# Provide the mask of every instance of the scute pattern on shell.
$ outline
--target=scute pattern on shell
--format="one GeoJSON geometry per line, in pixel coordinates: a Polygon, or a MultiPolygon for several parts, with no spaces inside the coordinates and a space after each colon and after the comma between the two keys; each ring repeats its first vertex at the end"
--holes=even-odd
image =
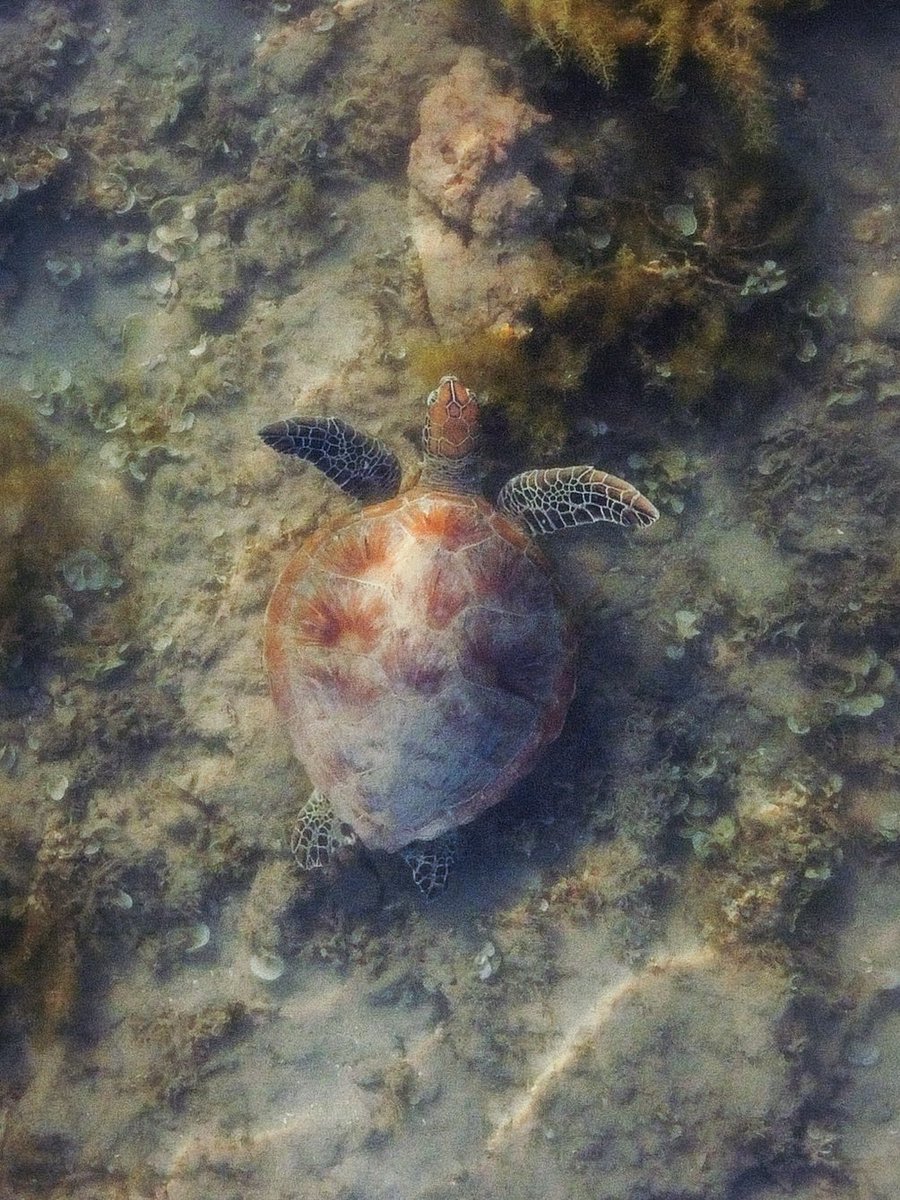
{"type": "Polygon", "coordinates": [[[481,497],[417,489],[329,525],[311,537],[285,569],[268,606],[265,653],[275,702],[287,720],[295,749],[316,788],[329,798],[335,812],[370,848],[397,850],[414,840],[427,840],[466,822],[503,797],[532,764],[543,746],[559,733],[574,688],[573,642],[543,559],[526,534],[481,497]]]}

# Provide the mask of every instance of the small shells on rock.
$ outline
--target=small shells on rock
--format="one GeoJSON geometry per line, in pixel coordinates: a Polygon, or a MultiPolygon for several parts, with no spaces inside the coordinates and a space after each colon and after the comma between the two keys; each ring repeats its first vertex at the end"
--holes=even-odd
{"type": "Polygon", "coordinates": [[[112,440],[100,447],[99,456],[100,460],[112,469],[117,470],[123,469],[128,465],[129,454],[128,450],[112,440]]]}
{"type": "Polygon", "coordinates": [[[102,590],[120,587],[123,581],[101,557],[89,549],[79,549],[65,558],[61,565],[62,574],[70,588],[77,592],[102,590]]]}
{"type": "Polygon", "coordinates": [[[131,895],[126,891],[122,889],[118,889],[110,898],[110,903],[115,907],[125,911],[132,909],[134,901],[131,895]]]}
{"type": "Polygon", "coordinates": [[[327,32],[334,28],[336,21],[336,17],[334,12],[327,8],[319,8],[313,10],[310,14],[310,27],[313,32],[318,33],[322,33],[327,32]]]}
{"type": "Polygon", "coordinates": [[[603,421],[588,417],[583,417],[577,423],[577,429],[592,439],[596,439],[605,436],[609,431],[609,425],[603,421]]]}
{"type": "Polygon", "coordinates": [[[209,944],[211,936],[210,926],[203,922],[199,922],[189,927],[186,933],[186,938],[185,953],[197,953],[209,944]]]}
{"type": "Polygon", "coordinates": [[[179,289],[177,281],[174,276],[164,275],[160,275],[150,279],[150,288],[156,295],[163,302],[177,295],[179,289]]]}
{"type": "Polygon", "coordinates": [[[852,1066],[862,1068],[869,1068],[877,1065],[881,1057],[881,1052],[874,1044],[856,1040],[850,1042],[846,1047],[844,1053],[845,1061],[852,1066]]]}
{"type": "Polygon", "coordinates": [[[868,717],[885,705],[885,697],[877,693],[864,693],[850,698],[837,704],[837,714],[863,718],[868,717]]]}
{"type": "Polygon", "coordinates": [[[900,809],[895,810],[889,810],[880,814],[877,819],[877,830],[881,837],[888,841],[894,842],[900,839],[900,809]]]}
{"type": "Polygon", "coordinates": [[[865,393],[862,388],[841,388],[833,390],[826,396],[825,403],[826,407],[838,406],[839,407],[848,407],[856,404],[865,397],[865,393]]]}
{"type": "Polygon", "coordinates": [[[181,433],[190,431],[193,427],[195,423],[195,414],[191,411],[186,411],[179,416],[173,418],[169,423],[169,428],[172,433],[181,433]]]}
{"type": "Polygon", "coordinates": [[[691,206],[683,204],[673,204],[665,207],[663,211],[663,217],[667,225],[682,237],[691,237],[697,232],[698,224],[694,210],[691,206]]]}
{"type": "Polygon", "coordinates": [[[20,753],[18,747],[8,743],[0,745],[0,768],[7,776],[12,777],[16,775],[19,765],[20,753]]]}
{"type": "Polygon", "coordinates": [[[273,982],[279,979],[284,973],[286,966],[284,959],[279,955],[273,952],[260,952],[250,956],[249,967],[252,974],[258,979],[264,982],[273,982]]]}
{"type": "Polygon", "coordinates": [[[51,593],[41,596],[41,604],[56,632],[60,632],[73,620],[74,614],[72,608],[51,593]]]}
{"type": "Polygon", "coordinates": [[[69,254],[62,253],[50,255],[45,259],[45,267],[48,272],[53,283],[60,288],[65,288],[76,282],[82,277],[83,271],[81,263],[73,256],[69,254]]]}
{"type": "Polygon", "coordinates": [[[61,801],[68,790],[70,782],[67,777],[62,777],[51,785],[48,791],[49,797],[55,801],[61,801]]]}
{"type": "Polygon", "coordinates": [[[697,626],[701,614],[687,610],[679,610],[674,613],[675,632],[681,640],[689,640],[699,635],[701,631],[697,626]]]}
{"type": "Polygon", "coordinates": [[[184,257],[192,245],[198,241],[199,232],[193,220],[185,214],[193,210],[186,205],[181,216],[175,217],[172,221],[156,226],[148,236],[147,247],[148,251],[169,262],[174,262],[184,257]]]}
{"type": "Polygon", "coordinates": [[[53,367],[39,378],[33,371],[27,371],[20,376],[19,384],[32,400],[38,401],[37,410],[41,415],[50,416],[54,411],[54,398],[64,395],[72,387],[73,379],[70,371],[63,367],[53,367]]]}
{"type": "Polygon", "coordinates": [[[740,291],[740,295],[746,297],[766,295],[780,290],[787,285],[788,281],[786,273],[774,260],[765,260],[757,269],[748,275],[740,291]]]}
{"type": "Polygon", "coordinates": [[[500,957],[493,942],[487,940],[475,959],[476,976],[483,981],[487,981],[498,971],[501,961],[500,957]]]}
{"type": "Polygon", "coordinates": [[[73,378],[71,373],[67,368],[61,367],[51,369],[48,375],[46,386],[47,394],[53,396],[57,396],[65,394],[72,386],[73,378]]]}
{"type": "Polygon", "coordinates": [[[163,224],[185,215],[185,209],[195,212],[195,206],[185,204],[183,197],[175,196],[165,196],[153,201],[148,210],[148,216],[152,225],[163,224]]]}
{"type": "Polygon", "coordinates": [[[840,317],[845,316],[849,308],[849,299],[841,294],[831,285],[827,283],[816,289],[807,300],[804,307],[807,315],[812,318],[817,320],[829,317],[840,317]]]}

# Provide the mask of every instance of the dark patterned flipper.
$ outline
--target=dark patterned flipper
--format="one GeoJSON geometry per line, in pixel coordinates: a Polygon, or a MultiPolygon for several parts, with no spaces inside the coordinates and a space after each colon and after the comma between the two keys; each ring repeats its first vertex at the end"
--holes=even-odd
{"type": "Polygon", "coordinates": [[[529,471],[514,476],[502,488],[497,503],[501,511],[522,521],[533,534],[551,533],[563,529],[604,521],[626,526],[648,526],[657,520],[659,512],[632,484],[591,466],[573,466],[529,471]]]}
{"type": "Polygon", "coordinates": [[[305,870],[320,868],[326,865],[336,850],[353,840],[345,836],[329,802],[318,790],[314,790],[298,815],[290,840],[290,848],[299,866],[305,870]]]}
{"type": "Polygon", "coordinates": [[[401,465],[395,454],[379,440],[362,433],[337,417],[294,418],[274,423],[259,431],[259,435],[266,444],[280,453],[293,455],[311,463],[348,495],[367,504],[390,498],[398,492],[401,479],[401,465]]]}
{"type": "Polygon", "coordinates": [[[401,855],[412,872],[414,883],[427,899],[431,899],[445,890],[452,864],[456,859],[458,846],[458,837],[455,831],[451,831],[433,840],[413,842],[401,851],[401,855]]]}

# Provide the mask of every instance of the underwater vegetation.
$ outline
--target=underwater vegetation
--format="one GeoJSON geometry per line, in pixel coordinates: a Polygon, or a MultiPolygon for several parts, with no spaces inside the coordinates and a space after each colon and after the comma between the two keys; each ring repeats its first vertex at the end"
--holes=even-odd
{"type": "Polygon", "coordinates": [[[78,522],[66,493],[72,472],[63,458],[54,455],[29,418],[12,402],[0,403],[0,676],[24,657],[39,656],[45,643],[52,638],[61,606],[52,594],[54,578],[66,554],[78,543],[78,522]]]}
{"type": "MultiPolygon", "coordinates": [[[[88,59],[90,48],[88,34],[94,30],[86,20],[93,7],[90,3],[77,2],[72,4],[23,4],[17,36],[5,38],[0,50],[0,218],[5,207],[23,194],[39,190],[69,166],[70,148],[64,130],[64,117],[54,101],[54,96],[66,86],[74,71],[88,59]]],[[[0,249],[4,248],[0,230],[0,249]]]]}
{"type": "MultiPolygon", "coordinates": [[[[537,291],[466,336],[442,328],[408,224],[406,161],[419,95],[455,68],[463,38],[413,45],[438,3],[352,6],[237,0],[263,37],[229,76],[209,29],[177,49],[130,76],[140,27],[193,20],[195,7],[113,0],[103,15],[129,13],[128,36],[79,89],[100,103],[62,123],[63,71],[47,76],[54,181],[0,206],[25,295],[9,324],[28,323],[36,277],[63,329],[84,314],[100,340],[51,345],[0,413],[0,572],[2,651],[48,650],[0,733],[0,1025],[0,1175],[17,1196],[280,1195],[288,1169],[298,1196],[365,1195],[372,1165],[387,1165],[397,1194],[614,1196],[825,1193],[846,1183],[836,1159],[813,1178],[798,1143],[832,1096],[787,1044],[803,1037],[803,1015],[791,1015],[823,938],[815,923],[865,851],[895,870],[900,841],[896,785],[897,490],[892,482],[900,372],[897,350],[861,343],[827,354],[826,315],[837,298],[815,290],[803,242],[807,196],[778,156],[748,151],[739,121],[701,112],[712,70],[689,44],[711,4],[669,4],[686,22],[663,33],[663,3],[571,3],[566,12],[632,13],[642,35],[613,53],[634,94],[656,65],[660,97],[622,100],[579,71],[560,71],[493,11],[506,54],[484,59],[486,113],[535,106],[534,138],[513,118],[476,173],[461,237],[548,265],[537,291]],[[333,502],[263,463],[251,433],[277,399],[345,411],[390,438],[413,437],[411,373],[427,388],[451,369],[488,394],[497,475],[577,438],[580,451],[638,480],[669,518],[629,553],[574,537],[559,553],[581,640],[579,704],[562,742],[509,805],[471,829],[445,904],[421,906],[400,864],[365,855],[313,881],[297,875],[286,845],[297,782],[264,693],[257,646],[274,565],[333,502]],[[484,1132],[522,1097],[534,1129],[485,1155],[484,1132]],[[107,508],[81,503],[92,481],[107,508]]],[[[474,270],[446,255],[470,316],[474,270]]],[[[764,43],[748,86],[767,92],[764,43]]],[[[766,34],[763,2],[740,9],[766,34]]],[[[24,108],[12,136],[30,137],[24,108]]]]}
{"type": "Polygon", "coordinates": [[[553,237],[559,271],[544,293],[527,302],[514,321],[453,342],[412,345],[409,366],[422,382],[454,367],[463,377],[477,379],[501,412],[515,443],[543,454],[559,450],[574,419],[610,415],[621,402],[615,394],[643,392],[648,410],[657,411],[673,403],[682,410],[729,411],[741,397],[759,401],[770,394],[786,361],[798,352],[807,276],[801,244],[808,200],[786,163],[770,156],[744,155],[716,158],[708,154],[706,165],[678,178],[664,160],[630,180],[628,194],[605,196],[602,183],[584,171],[575,178],[576,191],[553,237]]]}
{"type": "Polygon", "coordinates": [[[788,942],[805,907],[830,879],[841,860],[840,810],[843,781],[839,775],[826,773],[809,760],[791,767],[793,774],[780,788],[773,788],[770,781],[745,773],[739,781],[734,812],[721,816],[704,831],[691,837],[696,860],[690,885],[697,889],[698,910],[705,914],[708,935],[723,942],[766,943],[771,947],[788,942]]]}
{"type": "MultiPolygon", "coordinates": [[[[696,63],[737,113],[748,144],[759,147],[772,141],[771,98],[765,63],[772,44],[764,19],[765,14],[796,6],[796,0],[575,0],[501,0],[513,18],[530,29],[559,56],[571,55],[603,82],[610,84],[618,74],[623,54],[633,51],[648,51],[655,63],[657,93],[667,98],[675,94],[676,77],[687,62],[696,63]]],[[[802,7],[820,7],[826,0],[801,0],[802,7]]]]}
{"type": "Polygon", "coordinates": [[[525,100],[517,87],[468,50],[421,102],[419,136],[409,155],[410,209],[430,313],[442,344],[410,340],[408,361],[418,386],[449,370],[477,381],[507,425],[498,441],[512,441],[528,453],[556,454],[578,421],[621,417],[624,397],[631,419],[672,408],[682,416],[728,414],[771,397],[788,361],[808,362],[817,352],[810,330],[824,311],[807,242],[811,197],[788,158],[772,150],[753,150],[712,105],[692,104],[676,114],[650,99],[605,97],[590,81],[519,75],[540,107],[525,100]],[[464,261],[476,282],[459,288],[455,260],[464,261]],[[478,289],[478,273],[491,279],[491,287],[478,289]]]}
{"type": "Polygon", "coordinates": [[[37,105],[47,100],[53,86],[53,80],[62,67],[80,57],[82,30],[77,23],[77,17],[84,14],[90,6],[84,3],[69,4],[23,5],[24,19],[15,36],[8,38],[0,51],[0,135],[8,135],[26,124],[37,105]]]}
{"type": "MultiPolygon", "coordinates": [[[[192,919],[214,880],[245,873],[248,855],[225,820],[209,822],[186,797],[189,793],[175,790],[153,800],[165,808],[166,845],[162,844],[161,829],[148,841],[148,812],[132,825],[112,792],[94,794],[86,822],[72,820],[72,806],[50,817],[38,842],[12,823],[0,825],[4,857],[0,885],[0,936],[6,952],[0,971],[0,1029],[4,1036],[4,1083],[28,1090],[24,1111],[5,1127],[5,1163],[14,1171],[50,1178],[64,1175],[73,1150],[74,1134],[61,1132],[53,1099],[59,1072],[68,1073],[98,1037],[97,1015],[115,978],[114,964],[132,960],[141,941],[152,945],[153,979],[165,979],[173,961],[188,961],[209,942],[210,928],[192,919]]],[[[186,1017],[142,1006],[130,1029],[137,1042],[154,1046],[142,1072],[141,1085],[151,1103],[177,1104],[195,1084],[218,1047],[245,1033],[247,1009],[241,1002],[227,1000],[202,1007],[186,1017]]]]}
{"type": "MultiPolygon", "coordinates": [[[[63,449],[27,415],[18,399],[0,402],[0,682],[11,689],[2,699],[22,703],[35,672],[51,658],[66,662],[77,678],[93,682],[125,665],[123,654],[134,630],[139,607],[120,570],[130,538],[131,499],[120,481],[91,474],[79,464],[74,441],[63,449]]],[[[134,479],[147,477],[139,469],[149,456],[161,456],[159,426],[172,416],[166,409],[162,417],[135,422],[138,432],[129,435],[136,448],[109,446],[123,457],[120,464],[134,479]]],[[[76,390],[67,371],[52,370],[41,382],[31,377],[26,392],[40,400],[39,411],[46,415],[73,402],[76,390]]],[[[116,378],[101,391],[104,397],[120,395],[116,378]]],[[[89,398],[86,387],[83,394],[86,408],[89,398]]]]}

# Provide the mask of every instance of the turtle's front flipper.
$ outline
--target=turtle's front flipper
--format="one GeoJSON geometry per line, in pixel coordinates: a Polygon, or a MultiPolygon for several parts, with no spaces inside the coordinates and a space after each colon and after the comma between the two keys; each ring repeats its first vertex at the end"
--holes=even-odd
{"type": "Polygon", "coordinates": [[[499,494],[497,504],[501,511],[520,520],[535,534],[547,533],[601,521],[627,526],[648,526],[658,519],[659,513],[652,503],[626,481],[588,465],[534,470],[516,475],[506,483],[499,494]]]}
{"type": "Polygon", "coordinates": [[[414,883],[428,900],[442,892],[446,887],[451,867],[457,855],[458,837],[454,829],[430,841],[418,841],[411,843],[401,851],[401,855],[412,872],[414,883]]]}
{"type": "Polygon", "coordinates": [[[325,866],[335,851],[352,840],[345,836],[329,802],[318,790],[314,790],[299,813],[290,841],[290,848],[297,862],[305,871],[325,866]]]}
{"type": "Polygon", "coordinates": [[[259,435],[266,444],[279,452],[296,456],[311,463],[350,496],[365,503],[372,503],[392,497],[397,493],[401,479],[401,465],[395,454],[379,440],[362,433],[337,417],[293,418],[271,424],[259,431],[259,435]]]}

